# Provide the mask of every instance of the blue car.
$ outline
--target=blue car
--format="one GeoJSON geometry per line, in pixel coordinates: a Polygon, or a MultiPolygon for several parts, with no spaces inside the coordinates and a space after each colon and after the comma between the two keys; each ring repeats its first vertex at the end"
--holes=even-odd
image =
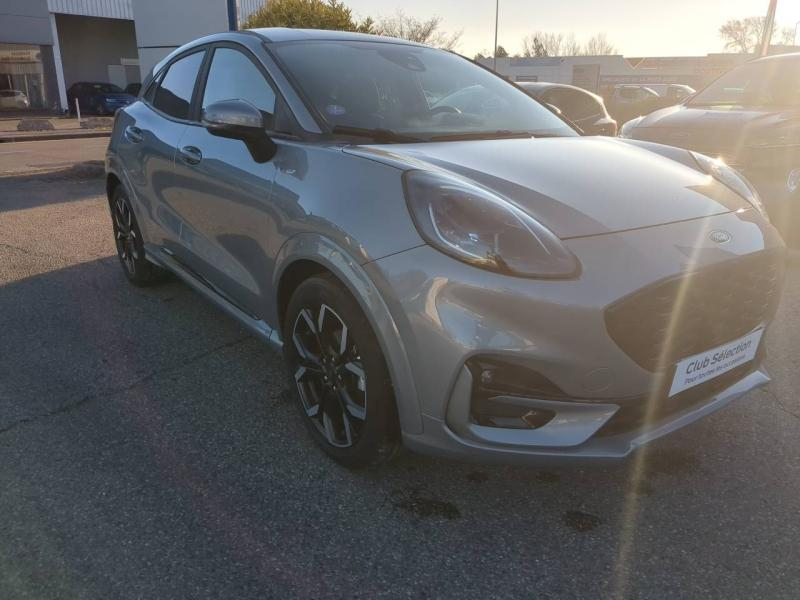
{"type": "Polygon", "coordinates": [[[81,112],[85,114],[95,114],[103,116],[113,115],[117,110],[130,104],[136,100],[135,96],[125,92],[119,87],[113,84],[100,82],[79,82],[72,85],[67,92],[70,113],[75,113],[75,103],[77,99],[81,112]]]}

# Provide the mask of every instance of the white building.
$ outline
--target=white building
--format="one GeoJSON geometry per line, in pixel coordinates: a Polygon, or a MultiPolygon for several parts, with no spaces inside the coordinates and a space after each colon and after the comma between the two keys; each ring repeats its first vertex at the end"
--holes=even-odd
{"type": "MultiPolygon", "coordinates": [[[[496,71],[514,81],[543,81],[575,85],[594,92],[602,92],[616,84],[629,83],[651,84],[666,83],[688,84],[698,90],[722,74],[737,65],[753,58],[750,54],[710,54],[697,57],[661,57],[627,58],[620,55],[602,56],[538,57],[519,57],[497,58],[496,71]]],[[[797,51],[798,47],[771,47],[771,53],[797,51]]],[[[491,68],[493,62],[492,58],[483,58],[478,62],[491,68]]]]}
{"type": "Polygon", "coordinates": [[[67,88],[77,81],[99,81],[113,83],[123,88],[132,83],[140,82],[152,65],[175,48],[199,36],[237,28],[246,17],[263,4],[265,0],[0,0],[0,90],[19,90],[25,93],[32,109],[67,109],[67,88]]]}

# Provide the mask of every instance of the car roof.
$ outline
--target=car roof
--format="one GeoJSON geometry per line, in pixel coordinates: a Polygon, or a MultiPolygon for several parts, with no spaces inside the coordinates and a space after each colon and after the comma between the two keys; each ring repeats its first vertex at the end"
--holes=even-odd
{"type": "Polygon", "coordinates": [[[774,55],[764,57],[751,61],[751,63],[772,61],[781,61],[785,60],[790,61],[800,61],[800,52],[791,53],[774,55]]]}
{"type": "Polygon", "coordinates": [[[253,39],[268,43],[273,43],[310,40],[368,41],[427,47],[415,42],[396,38],[351,32],[327,30],[280,28],[257,28],[234,31],[220,32],[195,39],[175,49],[155,64],[150,72],[142,83],[149,86],[152,76],[160,71],[177,56],[191,51],[195,48],[209,44],[229,41],[245,43],[248,38],[252,43],[253,39]]]}
{"type": "Polygon", "coordinates": [[[423,46],[422,44],[402,39],[363,33],[329,30],[305,29],[279,28],[258,28],[246,30],[257,34],[269,42],[283,42],[311,40],[356,41],[366,41],[392,43],[408,45],[423,46]]]}

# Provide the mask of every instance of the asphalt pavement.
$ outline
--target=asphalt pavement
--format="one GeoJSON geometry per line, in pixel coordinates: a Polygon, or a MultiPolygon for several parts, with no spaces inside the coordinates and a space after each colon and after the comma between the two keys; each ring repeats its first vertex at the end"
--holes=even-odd
{"type": "Polygon", "coordinates": [[[793,255],[780,312],[767,340],[773,383],[715,414],[652,445],[634,459],[611,466],[569,469],[480,466],[404,453],[380,471],[350,472],[327,460],[309,439],[287,389],[282,358],[176,280],[146,291],[128,285],[115,256],[103,183],[95,167],[70,166],[70,160],[101,160],[103,145],[99,140],[13,144],[28,153],[0,156],[0,239],[0,599],[287,598],[797,598],[800,587],[800,399],[800,257],[793,255]]]}

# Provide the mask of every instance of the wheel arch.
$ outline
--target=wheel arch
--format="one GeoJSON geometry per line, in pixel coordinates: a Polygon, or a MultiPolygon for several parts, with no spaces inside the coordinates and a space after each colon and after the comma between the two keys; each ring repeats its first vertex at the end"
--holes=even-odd
{"type": "Polygon", "coordinates": [[[121,179],[113,172],[109,171],[106,175],[106,194],[109,202],[111,202],[114,192],[118,186],[122,185],[121,179]]]}
{"type": "Polygon", "coordinates": [[[329,273],[347,288],[356,300],[373,329],[386,359],[393,387],[401,428],[405,433],[422,434],[422,419],[420,406],[409,361],[395,321],[380,293],[361,265],[348,253],[332,241],[319,234],[296,234],[285,242],[277,255],[273,277],[273,287],[276,291],[274,316],[275,328],[282,338],[282,323],[291,294],[302,281],[317,274],[329,273]]]}

